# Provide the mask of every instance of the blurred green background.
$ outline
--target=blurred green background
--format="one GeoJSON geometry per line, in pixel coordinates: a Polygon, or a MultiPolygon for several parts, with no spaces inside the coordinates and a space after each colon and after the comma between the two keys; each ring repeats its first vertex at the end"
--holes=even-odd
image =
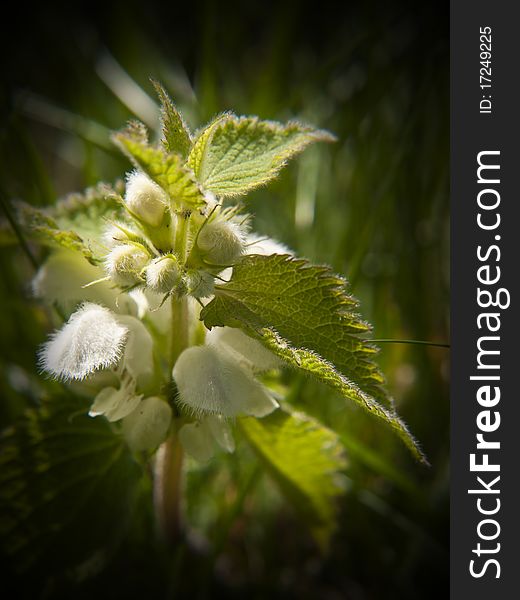
{"type": "MultiPolygon", "coordinates": [[[[158,114],[150,76],[162,82],[193,128],[199,127],[223,109],[278,120],[298,118],[336,133],[336,145],[312,148],[287,168],[275,183],[250,195],[248,202],[257,232],[274,237],[312,261],[327,263],[349,278],[364,317],[374,325],[374,337],[449,342],[449,214],[448,210],[449,92],[448,2],[345,2],[341,9],[329,2],[219,2],[162,3],[129,1],[122,3],[76,3],[73,8],[47,6],[13,16],[2,39],[2,121],[0,133],[0,192],[3,205],[14,198],[40,206],[102,180],[120,179],[129,166],[110,143],[109,134],[133,117],[157,128],[158,114]]],[[[432,468],[417,466],[393,435],[313,382],[284,374],[292,401],[340,433],[350,460],[344,478],[348,489],[339,506],[339,526],[327,554],[323,555],[272,485],[241,453],[201,466],[192,465],[186,481],[186,509],[191,533],[186,543],[172,553],[156,540],[148,489],[138,490],[139,509],[103,559],[103,569],[90,562],[78,585],[69,574],[46,568],[46,556],[24,574],[5,579],[19,586],[8,598],[22,597],[28,580],[32,598],[243,598],[310,598],[368,600],[448,597],[449,451],[448,348],[382,343],[379,359],[398,409],[427,454],[432,468]]],[[[36,350],[50,329],[46,314],[29,294],[34,267],[19,247],[4,245],[1,252],[0,325],[1,336],[0,417],[2,428],[15,422],[27,407],[37,406],[42,393],[55,389],[38,375],[35,365],[36,350]]],[[[79,548],[83,543],[81,522],[65,532],[79,548]]],[[[31,248],[37,262],[44,256],[39,248],[31,248]]],[[[3,242],[10,236],[3,227],[3,242]]]]}

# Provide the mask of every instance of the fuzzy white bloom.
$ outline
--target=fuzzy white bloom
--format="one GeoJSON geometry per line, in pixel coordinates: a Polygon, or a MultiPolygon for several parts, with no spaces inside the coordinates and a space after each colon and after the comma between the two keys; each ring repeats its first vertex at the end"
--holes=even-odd
{"type": "Polygon", "coordinates": [[[120,384],[121,385],[119,389],[112,387],[103,388],[96,397],[89,411],[89,416],[96,417],[94,416],[103,415],[110,421],[117,421],[129,415],[139,404],[143,395],[137,395],[135,391],[135,380],[128,378],[120,384]]]}
{"type": "Polygon", "coordinates": [[[43,369],[58,378],[65,380],[81,380],[98,369],[112,367],[119,361],[129,330],[117,320],[116,315],[106,308],[92,303],[84,303],[69,319],[67,323],[45,343],[40,353],[40,364],[43,369]]]}
{"type": "Polygon", "coordinates": [[[229,327],[215,327],[206,334],[206,343],[224,352],[228,353],[230,357],[254,371],[261,372],[280,367],[282,363],[278,357],[266,348],[259,342],[238,329],[229,327]]]}
{"type": "Polygon", "coordinates": [[[250,415],[262,417],[276,409],[278,405],[261,383],[255,379],[251,371],[243,367],[225,353],[218,351],[214,346],[198,346],[185,349],[179,357],[173,369],[173,375],[179,391],[179,401],[195,414],[202,415],[207,413],[221,415],[225,417],[234,417],[240,415],[250,415]]]}
{"type": "Polygon", "coordinates": [[[166,256],[154,259],[146,268],[146,284],[153,292],[165,294],[170,292],[180,283],[181,277],[181,273],[177,259],[173,256],[166,256]]]}
{"type": "Polygon", "coordinates": [[[154,367],[153,358],[153,340],[149,332],[142,322],[136,318],[128,315],[120,315],[117,320],[128,329],[128,334],[123,355],[122,362],[125,369],[136,382],[140,383],[142,379],[149,377],[153,374],[154,367]]]}
{"type": "Polygon", "coordinates": [[[124,200],[127,207],[135,216],[143,222],[153,227],[158,227],[162,222],[168,203],[168,199],[166,194],[161,188],[142,172],[134,171],[127,176],[126,192],[124,200]]]}
{"type": "Polygon", "coordinates": [[[185,451],[198,461],[204,462],[210,459],[214,455],[216,444],[229,453],[234,452],[235,445],[229,425],[224,418],[218,415],[209,415],[198,421],[187,424],[182,427],[179,432],[179,438],[185,451]]]}
{"type": "Polygon", "coordinates": [[[141,401],[137,407],[128,415],[123,420],[123,433],[130,447],[135,451],[147,450],[156,448],[165,438],[169,429],[172,417],[172,412],[170,407],[165,401],[158,397],[148,397],[141,401]]]}
{"type": "Polygon", "coordinates": [[[131,244],[122,244],[114,247],[107,256],[105,260],[105,270],[114,283],[123,287],[134,285],[140,281],[140,272],[145,267],[149,260],[149,256],[145,251],[138,246],[131,244]]]}
{"type": "Polygon", "coordinates": [[[243,253],[245,240],[245,234],[238,224],[217,217],[216,219],[205,224],[201,229],[197,239],[197,245],[202,252],[205,259],[208,263],[216,265],[229,265],[236,261],[243,253]]]}

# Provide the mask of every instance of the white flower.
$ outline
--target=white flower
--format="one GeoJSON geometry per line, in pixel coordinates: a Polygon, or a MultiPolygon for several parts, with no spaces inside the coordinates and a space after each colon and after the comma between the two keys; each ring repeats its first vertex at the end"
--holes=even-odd
{"type": "Polygon", "coordinates": [[[210,459],[214,455],[216,444],[229,453],[234,452],[235,445],[229,425],[224,418],[219,415],[209,415],[198,421],[187,424],[182,427],[179,432],[179,438],[185,451],[198,461],[204,462],[210,459]]]}
{"type": "Polygon", "coordinates": [[[265,416],[276,409],[278,405],[261,383],[255,379],[251,371],[242,366],[225,352],[220,352],[213,346],[196,346],[184,350],[179,357],[173,369],[173,376],[178,387],[180,403],[197,415],[214,414],[230,417],[241,415],[265,416]]]}
{"type": "Polygon", "coordinates": [[[280,367],[282,363],[278,357],[266,348],[259,342],[238,329],[229,327],[215,327],[205,335],[207,344],[227,353],[230,357],[254,371],[261,372],[280,367]]]}
{"type": "Polygon", "coordinates": [[[165,401],[158,397],[148,397],[141,401],[135,409],[123,419],[123,433],[130,447],[135,451],[147,450],[156,448],[165,438],[169,429],[172,417],[172,412],[170,407],[165,401]]]}
{"type": "Polygon", "coordinates": [[[143,324],[137,318],[127,315],[119,315],[117,318],[120,323],[128,329],[128,336],[125,343],[124,355],[122,359],[122,364],[124,368],[133,379],[137,382],[151,376],[154,370],[153,357],[153,340],[149,332],[143,324]]]}
{"type": "Polygon", "coordinates": [[[260,236],[257,234],[249,234],[247,237],[247,247],[245,251],[246,254],[252,254],[265,255],[267,256],[275,254],[287,254],[294,255],[293,251],[283,244],[271,238],[260,236]]]}
{"type": "Polygon", "coordinates": [[[119,361],[129,330],[117,320],[116,315],[106,308],[92,303],[84,303],[69,319],[67,323],[58,331],[54,333],[49,341],[44,345],[40,355],[40,364],[43,369],[58,378],[65,380],[81,380],[98,369],[112,367],[119,361]]]}
{"type": "Polygon", "coordinates": [[[126,377],[126,380],[122,381],[119,389],[112,387],[103,388],[96,397],[89,411],[89,416],[93,417],[103,415],[110,421],[117,421],[125,417],[133,411],[138,406],[142,399],[142,395],[137,395],[135,391],[135,380],[126,377]]]}
{"type": "Polygon", "coordinates": [[[168,202],[168,198],[162,189],[142,172],[134,171],[128,175],[127,179],[126,190],[124,201],[130,212],[143,222],[153,227],[158,227],[162,223],[168,202]]]}
{"type": "Polygon", "coordinates": [[[90,301],[99,302],[111,308],[115,307],[117,294],[109,282],[101,281],[95,285],[84,288],[84,286],[103,277],[104,273],[101,268],[91,265],[80,253],[60,250],[52,253],[38,271],[32,282],[32,290],[35,297],[46,300],[50,303],[57,302],[65,309],[71,308],[80,301],[90,301]]]}

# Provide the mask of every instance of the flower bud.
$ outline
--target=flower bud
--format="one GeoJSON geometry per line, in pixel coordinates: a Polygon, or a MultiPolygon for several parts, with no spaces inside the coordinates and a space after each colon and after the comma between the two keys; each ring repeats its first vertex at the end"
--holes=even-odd
{"type": "Polygon", "coordinates": [[[172,413],[170,406],[163,400],[158,397],[148,397],[141,401],[135,410],[123,419],[123,433],[130,447],[135,451],[141,451],[155,448],[164,441],[171,423],[172,413]]]}
{"type": "Polygon", "coordinates": [[[139,233],[131,229],[127,224],[120,222],[114,222],[109,224],[109,225],[104,232],[102,240],[107,247],[112,248],[116,245],[123,244],[132,241],[138,241],[141,236],[139,233]]]}
{"type": "Polygon", "coordinates": [[[181,273],[177,258],[171,255],[170,256],[160,257],[153,260],[146,268],[146,284],[153,292],[165,294],[171,292],[179,283],[181,279],[181,273]]]}
{"type": "Polygon", "coordinates": [[[189,270],[186,275],[186,286],[189,294],[196,298],[206,298],[214,294],[214,277],[208,272],[197,270],[189,270]]]}
{"type": "Polygon", "coordinates": [[[105,268],[107,273],[114,283],[123,287],[131,286],[141,281],[140,274],[141,270],[145,267],[149,260],[149,256],[142,246],[130,244],[123,244],[114,247],[105,259],[105,268]]]}
{"type": "Polygon", "coordinates": [[[172,374],[178,388],[180,403],[197,415],[207,413],[231,417],[242,415],[264,416],[276,409],[278,405],[261,383],[255,379],[251,371],[245,369],[224,353],[219,353],[215,348],[208,346],[195,346],[184,350],[177,360],[172,374]]]}
{"type": "Polygon", "coordinates": [[[146,224],[157,228],[162,222],[168,202],[167,196],[163,190],[143,173],[135,171],[130,173],[127,179],[126,192],[124,200],[126,206],[133,215],[146,224]]]}
{"type": "Polygon", "coordinates": [[[244,236],[238,225],[232,222],[216,219],[207,223],[201,228],[197,240],[197,245],[207,263],[217,265],[232,265],[242,253],[244,249],[244,236]]]}

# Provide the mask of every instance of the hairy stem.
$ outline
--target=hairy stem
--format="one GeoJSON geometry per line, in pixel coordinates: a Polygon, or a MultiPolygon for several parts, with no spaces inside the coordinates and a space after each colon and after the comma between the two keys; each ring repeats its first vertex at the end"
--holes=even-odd
{"type": "MultiPolygon", "coordinates": [[[[177,417],[172,426],[169,437],[158,450],[155,467],[154,490],[154,503],[157,519],[165,540],[172,544],[178,542],[182,532],[181,509],[183,450],[179,440],[178,432],[182,423],[177,417]]],[[[183,350],[189,346],[189,321],[190,317],[188,301],[186,297],[172,299],[171,303],[172,315],[171,340],[169,363],[169,370],[170,374],[177,359],[183,350]]]]}
{"type": "Polygon", "coordinates": [[[188,300],[186,296],[179,298],[172,298],[171,305],[172,318],[171,329],[170,359],[169,363],[170,369],[170,376],[174,365],[181,352],[189,346],[189,326],[190,318],[188,300]]]}
{"type": "MultiPolygon", "coordinates": [[[[154,503],[157,518],[165,539],[172,544],[177,543],[182,533],[181,508],[182,486],[183,449],[179,439],[178,433],[182,423],[181,418],[175,418],[168,438],[159,449],[155,466],[154,493],[154,503]]],[[[171,322],[169,362],[169,377],[172,378],[172,370],[179,356],[190,344],[190,319],[194,317],[190,312],[190,307],[186,296],[177,297],[173,295],[171,301],[171,322]]],[[[175,222],[174,250],[181,264],[185,263],[187,254],[190,213],[186,211],[176,212],[175,222]]]]}

